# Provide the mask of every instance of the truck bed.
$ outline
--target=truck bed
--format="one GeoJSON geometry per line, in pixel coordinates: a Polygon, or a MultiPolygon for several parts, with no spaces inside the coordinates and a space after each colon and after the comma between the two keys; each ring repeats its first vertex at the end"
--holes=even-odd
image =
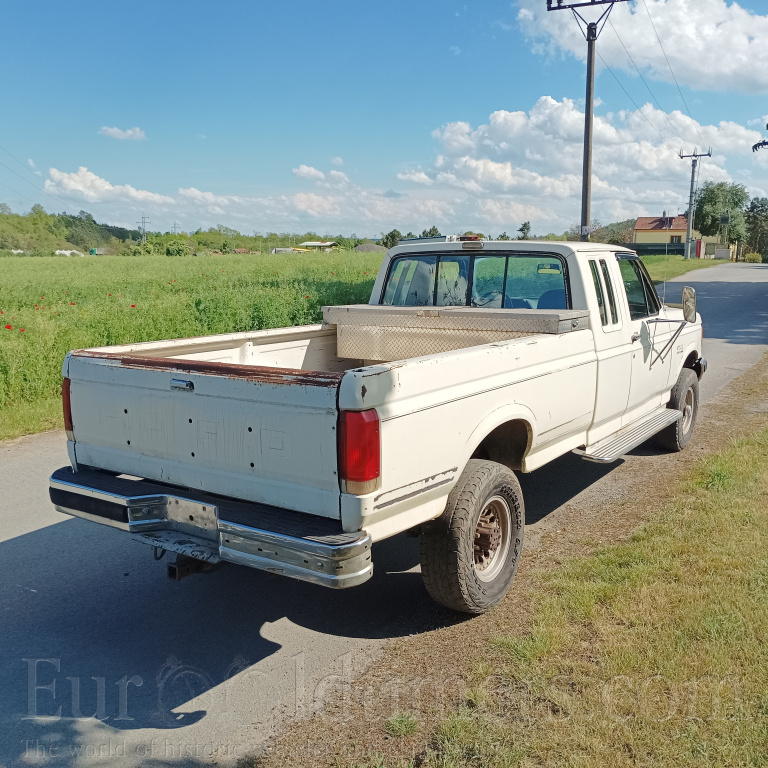
{"type": "MultiPolygon", "coordinates": [[[[478,367],[453,358],[477,344],[534,343],[536,338],[555,340],[587,326],[587,312],[564,311],[391,308],[367,305],[330,309],[325,316],[336,323],[73,351],[65,360],[64,375],[69,378],[75,442],[69,444],[73,465],[107,470],[233,498],[336,519],[342,515],[337,462],[338,409],[381,407],[397,392],[404,406],[412,381],[400,364],[381,360],[383,352],[402,352],[391,360],[423,361],[451,368],[450,379],[458,387],[481,375],[478,367]]],[[[563,344],[527,347],[526,359],[536,364],[563,356],[563,344]]],[[[435,387],[431,375],[419,375],[419,389],[435,387]]],[[[492,364],[496,376],[508,365],[500,361],[492,364]]],[[[575,348],[590,349],[589,344],[577,343],[575,348]]],[[[438,374],[443,389],[447,379],[438,374]]]]}

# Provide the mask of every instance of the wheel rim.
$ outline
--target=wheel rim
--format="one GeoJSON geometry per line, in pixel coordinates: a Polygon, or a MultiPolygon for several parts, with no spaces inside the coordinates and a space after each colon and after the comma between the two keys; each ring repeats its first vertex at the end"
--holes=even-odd
{"type": "Polygon", "coordinates": [[[686,393],[683,409],[682,426],[682,430],[684,434],[687,434],[693,422],[694,398],[693,388],[691,388],[686,393]]]}
{"type": "Polygon", "coordinates": [[[475,571],[477,576],[481,581],[489,582],[495,579],[505,564],[510,545],[511,515],[510,509],[506,500],[500,496],[493,496],[486,503],[479,517],[474,536],[473,554],[475,571]]]}

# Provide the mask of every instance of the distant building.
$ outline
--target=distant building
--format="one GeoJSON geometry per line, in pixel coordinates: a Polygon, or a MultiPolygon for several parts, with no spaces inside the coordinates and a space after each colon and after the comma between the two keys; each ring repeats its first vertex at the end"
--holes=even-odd
{"type": "Polygon", "coordinates": [[[312,250],[322,250],[328,252],[334,247],[338,247],[338,243],[334,241],[307,241],[299,244],[299,248],[304,248],[312,250]]]}
{"type": "Polygon", "coordinates": [[[676,244],[685,244],[687,234],[687,216],[667,216],[666,212],[660,217],[638,217],[633,229],[633,243],[676,244]]]}
{"type": "MultiPolygon", "coordinates": [[[[664,254],[673,254],[684,255],[687,235],[687,216],[667,216],[666,210],[661,217],[638,217],[633,229],[633,242],[639,255],[664,254]]],[[[718,236],[704,237],[695,230],[692,230],[691,258],[717,258],[721,259],[736,258],[736,245],[720,244],[718,236]]]]}

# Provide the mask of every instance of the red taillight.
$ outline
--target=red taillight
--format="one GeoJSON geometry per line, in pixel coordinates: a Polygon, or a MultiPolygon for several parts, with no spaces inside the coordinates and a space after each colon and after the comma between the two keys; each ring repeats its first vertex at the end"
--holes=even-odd
{"type": "Polygon", "coordinates": [[[62,386],[62,398],[64,425],[69,439],[73,439],[73,428],[71,408],[70,390],[71,382],[69,378],[64,378],[62,386]]]}
{"type": "Polygon", "coordinates": [[[340,415],[339,450],[339,465],[340,477],[346,484],[346,492],[360,494],[370,492],[378,487],[378,479],[380,475],[380,434],[378,414],[374,408],[363,412],[342,411],[340,415]]]}

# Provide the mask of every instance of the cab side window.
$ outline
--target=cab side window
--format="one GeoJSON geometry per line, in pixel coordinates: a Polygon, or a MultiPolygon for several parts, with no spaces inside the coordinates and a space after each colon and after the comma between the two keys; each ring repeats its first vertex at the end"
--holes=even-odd
{"type": "Polygon", "coordinates": [[[395,264],[386,287],[382,304],[396,306],[429,306],[434,304],[434,298],[436,263],[436,257],[415,257],[398,259],[395,264]]]}
{"type": "Polygon", "coordinates": [[[626,293],[630,312],[631,320],[639,320],[649,317],[658,313],[660,309],[660,303],[654,287],[640,259],[632,258],[619,258],[619,264],[626,293]]]}

